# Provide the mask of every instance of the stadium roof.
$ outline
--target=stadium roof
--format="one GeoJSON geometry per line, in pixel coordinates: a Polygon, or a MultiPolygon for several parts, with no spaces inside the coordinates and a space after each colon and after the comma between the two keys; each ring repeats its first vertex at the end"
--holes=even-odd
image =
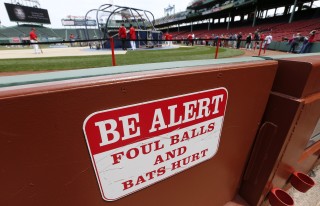
{"type": "MultiPolygon", "coordinates": [[[[211,18],[216,18],[214,19],[228,17],[230,14],[234,16],[246,14],[254,12],[256,6],[258,10],[264,10],[282,7],[294,5],[295,0],[242,0],[228,1],[231,7],[225,7],[229,5],[223,5],[223,3],[226,3],[226,0],[205,0],[200,4],[194,4],[188,7],[188,11],[192,8],[195,12],[191,15],[187,15],[187,19],[181,19],[176,21],[164,22],[157,25],[158,26],[168,26],[173,24],[177,24],[193,22],[211,18]],[[206,8],[210,10],[214,9],[217,3],[219,3],[219,7],[225,6],[224,9],[209,13],[203,12],[201,11],[206,8]]],[[[297,0],[297,6],[301,5],[308,2],[311,2],[311,0],[297,0]]]]}
{"type": "MultiPolygon", "coordinates": [[[[258,5],[260,8],[271,7],[271,8],[275,7],[279,7],[293,5],[295,1],[296,0],[205,0],[200,0],[195,2],[200,2],[193,5],[188,6],[187,9],[194,9],[196,10],[206,8],[210,8],[210,6],[213,6],[217,4],[223,5],[226,1],[237,3],[235,2],[253,2],[254,5],[258,5]]],[[[297,2],[298,4],[303,3],[309,2],[312,0],[298,0],[297,2]]]]}

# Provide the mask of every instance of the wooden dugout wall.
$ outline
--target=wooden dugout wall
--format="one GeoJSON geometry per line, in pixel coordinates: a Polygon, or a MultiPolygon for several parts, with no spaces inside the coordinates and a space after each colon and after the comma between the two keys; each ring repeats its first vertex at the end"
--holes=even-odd
{"type": "MultiPolygon", "coordinates": [[[[254,57],[224,60],[210,60],[138,65],[119,67],[94,69],[0,78],[0,120],[1,182],[0,205],[7,205],[155,205],[218,205],[233,204],[242,198],[247,202],[264,199],[268,191],[249,194],[244,189],[248,172],[247,164],[259,165],[260,161],[251,163],[253,153],[256,149],[256,138],[262,119],[266,117],[275,86],[274,81],[278,77],[281,60],[267,60],[254,57]],[[204,103],[207,98],[201,95],[222,90],[226,101],[222,101],[223,107],[212,107],[220,110],[225,109],[219,118],[221,122],[221,130],[214,130],[211,124],[215,138],[220,138],[212,155],[203,161],[194,155],[194,165],[176,173],[172,172],[172,167],[166,167],[166,172],[171,171],[173,174],[161,180],[162,169],[155,172],[135,181],[132,187],[128,184],[120,193],[129,188],[133,191],[119,196],[116,190],[114,201],[107,201],[109,196],[99,176],[98,166],[94,164],[95,157],[91,154],[95,147],[87,145],[86,134],[82,127],[90,115],[107,117],[124,113],[129,110],[139,114],[149,110],[155,103],[171,105],[166,108],[174,108],[174,101],[180,101],[175,105],[184,105],[184,120],[179,122],[179,115],[169,118],[173,128],[168,133],[201,124],[200,119],[204,116],[210,119],[219,117],[209,115],[209,106],[204,103]],[[200,94],[198,104],[186,111],[186,106],[200,94]],[[204,115],[187,113],[197,107],[204,115]],[[146,178],[153,182],[149,185],[146,178]]],[[[149,170],[158,169],[147,161],[135,160],[134,152],[121,156],[121,150],[126,147],[117,145],[118,152],[113,161],[119,161],[128,158],[127,162],[136,161],[134,166],[124,171],[134,174],[146,166],[149,170]]],[[[149,123],[148,111],[144,119],[138,119],[132,115],[126,126],[117,127],[127,131],[127,137],[133,138],[138,132],[138,127],[134,128],[134,124],[140,125],[149,123]]],[[[299,147],[305,161],[312,158],[306,165],[297,154],[299,160],[293,159],[293,164],[300,160],[300,164],[305,166],[304,171],[310,170],[314,165],[318,150],[306,154],[301,142],[299,147]]],[[[274,174],[280,159],[275,158],[268,163],[271,171],[266,176],[274,174]]],[[[184,148],[188,151],[198,147],[195,139],[189,138],[190,144],[184,148]]],[[[285,153],[287,149],[282,149],[287,142],[285,136],[283,142],[275,140],[279,147],[278,156],[280,151],[285,153]]],[[[172,157],[172,161],[181,159],[185,151],[177,149],[176,157],[172,157]]],[[[162,126],[160,116],[154,116],[152,124],[162,126]]],[[[153,140],[152,134],[139,142],[131,142],[127,145],[142,144],[145,139],[153,140]]],[[[126,181],[109,176],[115,185],[117,181],[123,186],[126,181]]],[[[300,138],[302,142],[306,142],[307,136],[316,126],[310,125],[306,137],[300,138]]],[[[178,110],[170,109],[171,112],[163,113],[164,123],[168,115],[178,110]]],[[[116,140],[116,131],[107,141],[116,140]]],[[[122,119],[112,122],[125,123],[123,116],[122,119]]],[[[317,62],[317,58],[311,56],[312,61],[317,62]]],[[[159,165],[165,164],[157,158],[159,165]]],[[[317,109],[313,114],[320,114],[317,109]]],[[[264,188],[267,183],[261,182],[264,188]]]]}

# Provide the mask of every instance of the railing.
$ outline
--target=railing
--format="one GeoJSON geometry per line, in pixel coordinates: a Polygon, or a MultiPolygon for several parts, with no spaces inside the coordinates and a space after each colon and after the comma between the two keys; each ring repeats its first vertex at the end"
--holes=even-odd
{"type": "MultiPolygon", "coordinates": [[[[213,55],[214,60],[219,58],[219,48],[220,48],[223,41],[227,41],[232,43],[233,44],[237,43],[240,44],[244,42],[246,42],[246,40],[241,40],[221,38],[210,39],[206,38],[200,38],[198,39],[191,39],[193,40],[185,39],[181,39],[167,40],[157,39],[153,40],[147,39],[138,39],[134,41],[139,42],[157,42],[157,44],[153,46],[157,47],[161,45],[162,47],[162,44],[158,42],[184,42],[188,44],[192,44],[196,42],[210,42],[211,46],[215,46],[215,51],[213,55]]],[[[0,43],[0,46],[9,46],[11,45],[16,46],[20,45],[23,46],[36,44],[40,45],[53,44],[66,44],[66,43],[70,44],[88,42],[86,43],[93,42],[101,42],[101,46],[103,41],[105,44],[109,43],[112,54],[112,66],[116,66],[115,43],[115,41],[119,41],[121,40],[117,38],[113,37],[105,39],[92,39],[86,40],[64,41],[56,41],[44,42],[32,43],[28,42],[20,43],[0,43]]],[[[259,45],[259,49],[258,56],[262,56],[261,55],[262,50],[265,54],[267,47],[263,45],[267,42],[265,41],[256,41],[252,40],[251,44],[253,45],[253,49],[256,50],[259,45]]],[[[127,39],[126,38],[126,42],[131,40],[127,39]]],[[[104,48],[104,46],[101,47],[104,48]]],[[[242,46],[243,48],[243,43],[242,46]]]]}

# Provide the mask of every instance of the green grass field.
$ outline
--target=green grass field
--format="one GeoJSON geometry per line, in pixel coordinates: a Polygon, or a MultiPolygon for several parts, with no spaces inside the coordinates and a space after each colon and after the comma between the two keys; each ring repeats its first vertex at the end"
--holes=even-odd
{"type": "MultiPolygon", "coordinates": [[[[103,55],[98,55],[94,56],[65,57],[59,57],[24,59],[6,59],[0,60],[0,72],[30,71],[57,70],[64,70],[88,68],[107,67],[112,65],[111,55],[107,56],[103,55]]],[[[150,63],[160,62],[181,61],[193,60],[208,59],[213,59],[215,54],[215,47],[195,46],[193,47],[181,47],[176,49],[158,50],[151,50],[129,51],[124,55],[116,55],[116,65],[126,65],[150,63]]],[[[219,58],[225,58],[240,55],[244,53],[243,51],[223,48],[219,48],[219,58]]]]}

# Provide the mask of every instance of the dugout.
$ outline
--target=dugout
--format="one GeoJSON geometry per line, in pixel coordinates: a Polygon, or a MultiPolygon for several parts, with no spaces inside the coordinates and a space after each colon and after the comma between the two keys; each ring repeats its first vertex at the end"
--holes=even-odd
{"type": "Polygon", "coordinates": [[[272,60],[268,61],[255,57],[218,60],[206,60],[174,62],[100,68],[16,76],[0,78],[0,138],[2,190],[0,197],[0,205],[97,205],[185,205],[216,205],[233,204],[238,201],[237,195],[259,124],[263,115],[276,73],[278,62],[272,60]]]}
{"type": "Polygon", "coordinates": [[[306,192],[313,184],[309,177],[305,176],[305,182],[301,180],[297,183],[295,182],[295,173],[308,174],[315,166],[319,164],[320,146],[319,130],[320,110],[320,65],[319,54],[309,54],[307,55],[285,55],[277,57],[269,57],[269,59],[273,59],[278,61],[279,65],[272,90],[256,140],[252,154],[241,185],[240,194],[247,200],[250,205],[269,205],[267,200],[270,195],[270,190],[274,188],[279,188],[286,190],[292,186],[299,191],[306,192]]]}
{"type": "MultiPolygon", "coordinates": [[[[273,41],[275,42],[271,42],[271,43],[268,48],[268,49],[280,51],[285,51],[285,52],[289,51],[290,47],[290,43],[286,42],[281,42],[273,41]]],[[[312,46],[310,50],[311,53],[316,53],[320,51],[320,43],[316,42],[315,42],[311,44],[313,45],[312,46]]],[[[300,51],[303,45],[304,44],[300,42],[298,46],[296,48],[294,52],[297,53],[300,51]]]]}

